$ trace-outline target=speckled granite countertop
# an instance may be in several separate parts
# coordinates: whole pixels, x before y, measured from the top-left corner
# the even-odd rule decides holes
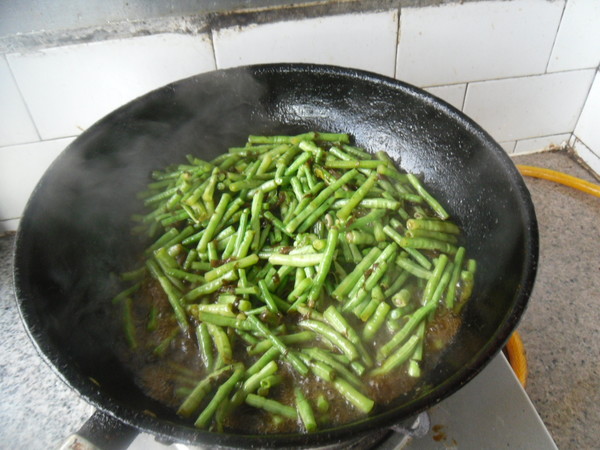
[[[535,288],[528,308],[519,327],[528,355],[530,372],[527,392],[559,448],[597,448],[600,441],[600,320],[600,200],[571,189],[543,180],[527,179],[537,213],[540,230],[540,265]],[[41,449],[54,448],[70,432],[77,429],[94,410],[68,388],[41,359],[26,335],[16,309],[12,280],[14,235],[0,236],[0,327],[2,334],[0,346],[0,432],[3,447],[14,449]],[[593,181],[592,177],[564,152],[516,157],[515,163],[548,167]]]
[[[531,193],[539,224],[540,234],[540,258],[536,284],[527,310],[519,327],[528,354],[530,374],[526,390],[559,448],[599,448],[600,443],[600,199],[549,181],[527,178],[526,182]],[[563,152],[516,157],[515,163],[550,168],[597,183],[599,182]]]
[[[0,236],[0,306],[2,311],[0,315],[0,406],[0,435],[2,439],[0,447],[14,449],[54,449],[70,432],[78,429],[93,412],[94,408],[81,399],[76,393],[66,386],[41,358],[27,336],[16,307],[12,278],[14,234]]]

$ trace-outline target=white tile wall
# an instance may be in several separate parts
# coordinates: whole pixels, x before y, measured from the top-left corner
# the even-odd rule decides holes
[[[568,133],[573,130],[584,104],[594,76],[594,70],[582,70],[525,77],[470,83],[466,94],[464,112],[476,121],[498,141],[517,140],[549,135]]]
[[[201,72],[214,69],[214,61],[210,41],[207,37],[170,34],[161,34],[128,39],[114,40],[54,48],[26,54],[9,54],[7,58],[42,139],[49,139],[77,135],[104,115],[139,95],[170,82]]]
[[[54,158],[71,140],[62,138],[75,136],[111,110],[148,91],[175,80],[212,69],[266,62],[308,62],[338,65],[367,70],[404,80],[421,87],[463,111],[486,129],[508,153],[521,153],[541,150],[551,144],[558,145],[569,138],[579,155],[600,174],[600,76],[597,71],[600,60],[600,0],[533,0],[487,1],[444,4],[437,6],[341,15],[214,30],[211,35],[162,34],[45,49],[31,53],[0,55],[0,230],[15,229],[26,201],[39,177]]]
[[[600,63],[600,0],[569,0],[566,6],[549,63],[547,71],[556,71],[586,68],[596,68]]]
[[[547,149],[551,146],[560,147],[567,144],[572,134],[568,133],[555,135],[539,137],[531,139],[518,140],[514,149],[514,154],[535,153]]]
[[[593,84],[580,117],[575,128],[574,133],[578,139],[585,143],[588,148],[595,150],[597,156],[600,157],[600,72],[596,72]]]
[[[573,142],[572,141],[572,146],[577,154],[596,174],[600,174],[600,156],[589,148],[579,139],[575,138]]]
[[[6,60],[0,56],[0,146],[11,145],[18,143],[36,141],[40,139],[30,118],[25,105],[14,81]]]
[[[366,70],[393,77],[397,37],[398,19],[397,10],[383,12],[332,16],[301,20],[223,29],[214,33],[213,37],[217,66],[223,68],[242,65],[275,62],[293,62],[316,63],[342,66]]]
[[[14,231],[18,229],[20,223],[20,219],[9,219],[7,220],[0,220],[0,235],[4,232],[9,232]]]
[[[510,154],[513,153],[516,145],[516,141],[506,141],[502,142],[499,142],[499,144],[506,152]]]
[[[0,220],[15,219],[20,217],[27,201],[37,183],[47,168],[63,149],[71,142],[73,138],[60,139],[21,145],[0,148]],[[16,223],[11,220],[12,225]]]
[[[422,86],[429,86],[543,73],[546,68],[564,5],[564,0],[547,1],[529,0],[478,2],[419,8],[402,9],[400,17],[400,36],[397,63],[397,78]]]
[[[461,110],[463,106],[466,89],[466,84],[456,84],[458,85],[441,86],[426,88],[425,90],[439,98],[440,98],[453,106],[458,109]]]

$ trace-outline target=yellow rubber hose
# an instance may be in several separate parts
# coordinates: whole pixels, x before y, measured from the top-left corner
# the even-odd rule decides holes
[[[528,364],[522,339],[517,330],[511,336],[506,344],[505,349],[510,364],[521,384],[525,388],[528,376]]]
[[[516,165],[522,175],[527,176],[545,179],[569,186],[590,194],[595,196],[600,197],[600,185],[592,183],[582,179],[556,171],[549,169],[523,165]]]

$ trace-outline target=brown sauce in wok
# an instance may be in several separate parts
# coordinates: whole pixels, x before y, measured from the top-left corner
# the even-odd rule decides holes
[[[132,309],[138,346],[134,349],[122,347],[122,359],[135,376],[136,382],[148,395],[176,411],[185,397],[206,374],[202,364],[195,336],[183,334],[173,316],[171,306],[157,282],[148,278],[134,299]],[[269,397],[288,405],[294,405],[293,385],[301,387],[305,395],[313,404],[316,397],[323,396],[329,401],[329,409],[325,414],[314,410],[321,429],[354,421],[365,416],[327,383],[310,373],[306,376],[300,376],[286,361],[279,359],[278,364],[284,381],[269,391]],[[225,419],[223,431],[242,433],[291,433],[304,431],[301,422],[288,419],[273,420],[273,415],[243,404],[237,408],[236,413]],[[408,376],[406,363],[384,376],[363,378],[365,389],[363,393],[377,402],[374,411],[380,410],[399,396],[413,390],[421,379]],[[428,324],[425,341],[423,367],[432,367],[443,351],[452,340],[461,323],[460,316],[442,308]],[[259,356],[247,356],[244,342],[236,336],[230,334],[234,347],[234,358],[250,366]],[[392,334],[383,326],[374,339],[374,347],[368,349],[371,354],[375,354],[378,346],[387,341]],[[149,332],[146,324],[153,304],[157,311],[157,327]],[[157,347],[165,340],[171,339],[161,355],[157,353]]]

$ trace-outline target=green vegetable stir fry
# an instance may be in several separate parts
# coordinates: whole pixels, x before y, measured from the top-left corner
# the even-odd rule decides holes
[[[180,399],[177,414],[192,420],[198,428],[219,430],[235,428],[236,417],[254,413],[275,424],[289,424],[273,430],[311,431],[335,425],[333,403],[354,411],[343,420],[368,414],[390,400],[385,379],[420,378],[428,352],[439,352],[459,326],[458,313],[472,292],[476,263],[467,258],[458,228],[441,204],[429,194],[417,176],[400,171],[383,151],[373,155],[351,144],[347,134],[311,132],[295,136],[250,136],[244,147],[236,147],[208,162],[189,155],[187,163],[154,172],[152,184],[140,196],[151,212],[137,218],[136,230],[152,237],[143,268],[122,276],[134,284],[113,299],[122,306],[125,334],[130,348],[138,352],[144,345],[141,334],[160,333],[161,341],[152,347],[152,358],[168,358],[179,338],[193,343],[197,357],[189,366],[200,370],[180,368],[179,372],[194,372],[193,384],[176,389]],[[141,318],[135,311],[137,302],[151,302]],[[169,301],[166,312],[153,303],[159,297]]]

